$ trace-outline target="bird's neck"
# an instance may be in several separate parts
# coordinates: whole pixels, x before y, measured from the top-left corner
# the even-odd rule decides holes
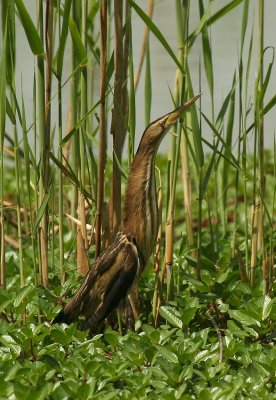
[[[152,252],[154,244],[155,244],[157,232],[157,204],[156,197],[155,174],[155,158],[156,150],[152,148],[148,148],[140,146],[133,160],[131,167],[126,191],[125,208],[125,217],[123,225],[123,228],[135,237],[139,249],[142,254],[146,263]]]

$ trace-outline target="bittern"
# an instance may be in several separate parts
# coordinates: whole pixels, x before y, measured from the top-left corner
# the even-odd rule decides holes
[[[146,265],[153,251],[157,236],[157,206],[155,176],[155,157],[161,141],[170,128],[178,119],[184,111],[198,99],[199,94],[175,110],[159,118],[150,124],[143,133],[138,149],[131,165],[125,197],[125,216],[119,230],[114,236],[110,244],[102,253],[86,276],[82,284],[74,296],[64,307],[54,319],[52,323],[59,323],[64,322],[69,324],[75,320],[80,314],[86,318],[80,329],[89,329],[93,332],[97,332],[101,324],[110,313],[119,306],[120,302],[126,298],[131,288],[140,276]]]

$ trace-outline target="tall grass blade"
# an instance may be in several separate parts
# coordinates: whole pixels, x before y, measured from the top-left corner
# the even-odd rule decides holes
[[[71,7],[72,0],[65,0],[64,6],[63,17],[62,28],[59,40],[59,46],[57,56],[57,75],[58,79],[61,79],[63,64],[65,48],[68,34],[68,29],[69,19]]]
[[[167,41],[161,32],[153,22],[136,3],[132,0],[128,0],[131,6],[136,12],[159,41],[163,46],[172,59],[175,63],[182,73],[184,73],[183,67],[175,55],[175,53],[172,49]]]
[[[45,52],[44,51],[43,43],[39,34],[33,23],[31,18],[22,0],[14,0],[15,3],[24,29],[31,49],[34,55],[41,55]]]

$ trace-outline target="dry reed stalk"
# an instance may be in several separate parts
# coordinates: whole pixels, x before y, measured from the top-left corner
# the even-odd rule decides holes
[[[87,252],[85,246],[85,242],[81,231],[81,227],[78,227],[77,230],[77,271],[78,275],[85,276],[88,271],[90,267],[89,265],[89,261]]]
[[[110,242],[110,236],[109,217],[109,207],[107,202],[105,202],[103,203],[102,214],[102,245],[103,249],[106,249],[108,246]]]
[[[123,42],[123,2],[120,0],[114,0],[114,7],[115,37],[114,63],[115,61],[114,70],[115,76],[114,99],[114,106],[112,111],[111,132],[113,139],[113,168],[112,183],[110,205],[110,223],[111,233],[115,233],[120,225],[121,219],[121,172],[119,167],[117,161],[121,162],[123,139],[123,116],[122,112],[123,108],[123,72],[124,68],[123,65],[124,61]]]
[[[101,21],[101,38],[100,61],[100,114],[99,153],[98,170],[97,193],[97,207],[96,224],[95,247],[95,259],[99,256],[101,249],[101,237],[102,217],[104,197],[104,175],[106,163],[106,128],[105,105],[106,79],[106,60],[107,56],[106,52],[107,48],[107,4],[106,0],[103,0],[101,7],[100,17]]]
[[[141,74],[143,64],[146,52],[147,46],[148,46],[149,30],[148,26],[145,26],[143,34],[142,42],[139,59],[137,70],[135,74],[134,83],[135,92],[137,89]],[[154,0],[148,0],[148,4],[146,13],[149,18],[151,19],[153,14],[154,4]]]
[[[78,274],[83,276],[87,273],[89,269],[88,246],[88,241],[86,227],[85,203],[85,201],[83,197],[80,193],[79,196],[79,220],[81,221],[81,225],[77,229],[77,270]]]
[[[18,241],[15,240],[9,236],[5,234],[4,237],[6,243],[10,245],[10,246],[16,250],[20,249],[19,248],[19,246]]]

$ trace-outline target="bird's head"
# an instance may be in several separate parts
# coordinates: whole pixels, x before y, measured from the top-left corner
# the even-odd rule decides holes
[[[179,118],[185,110],[191,106],[201,95],[201,92],[199,95],[195,96],[185,103],[176,109],[157,119],[150,124],[145,130],[141,141],[141,145],[149,145],[153,146],[155,151],[157,149],[164,136],[169,130],[172,126]]]

